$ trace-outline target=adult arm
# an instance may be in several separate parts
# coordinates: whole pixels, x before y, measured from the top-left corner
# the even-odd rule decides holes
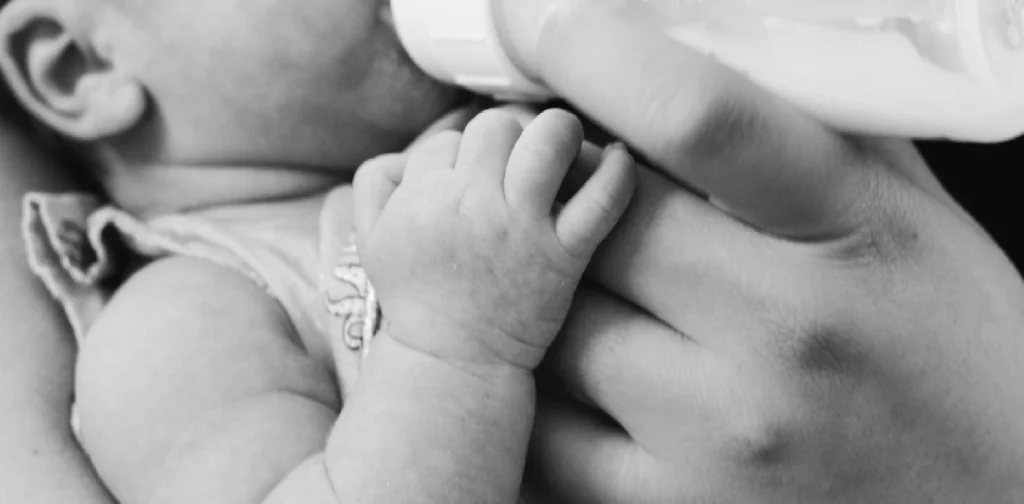
[[[20,230],[22,195],[27,191],[57,191],[73,189],[75,185],[57,163],[5,121],[0,121],[0,271],[0,413],[0,486],[10,501],[31,504],[67,503],[102,504],[112,502],[70,431],[69,424],[75,349],[74,340],[61,312],[28,271]]]

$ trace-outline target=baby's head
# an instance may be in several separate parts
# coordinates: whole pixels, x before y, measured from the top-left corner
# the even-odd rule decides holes
[[[455,102],[457,92],[426,77],[405,55],[390,24],[381,15],[385,0],[10,0],[0,11],[0,66],[20,103],[46,126],[73,141],[111,145],[126,162],[211,165],[228,164],[295,166],[316,169],[352,168],[375,154],[399,149]]]

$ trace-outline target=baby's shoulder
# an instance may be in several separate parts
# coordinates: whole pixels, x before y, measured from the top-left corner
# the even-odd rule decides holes
[[[237,270],[207,260],[185,256],[170,256],[150,263],[128,278],[115,292],[90,329],[88,339],[97,344],[105,335],[129,333],[145,335],[147,339],[156,339],[157,333],[206,333],[220,337],[236,333],[257,331],[294,339],[294,329],[280,305],[269,293]]]

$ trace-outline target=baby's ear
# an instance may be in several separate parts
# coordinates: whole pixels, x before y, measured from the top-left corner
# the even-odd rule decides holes
[[[60,0],[13,0],[0,11],[0,68],[12,91],[24,107],[37,118],[59,133],[74,140],[86,142],[101,140],[122,134],[133,128],[143,118],[147,107],[145,91],[141,83],[119,71],[115,64],[95,50],[92,41],[77,36],[64,18],[67,10]]]

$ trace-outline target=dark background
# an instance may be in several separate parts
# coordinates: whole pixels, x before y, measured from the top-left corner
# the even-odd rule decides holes
[[[1024,265],[1024,237],[1019,236],[1024,230],[1020,217],[1024,214],[1024,189],[1018,181],[1024,180],[1024,137],[1007,143],[991,145],[976,145],[933,142],[918,142],[919,147],[946,188],[988,231],[1014,261],[1019,271]]]

